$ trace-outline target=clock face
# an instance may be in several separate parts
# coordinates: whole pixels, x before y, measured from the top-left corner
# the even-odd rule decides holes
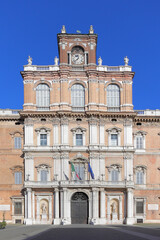
[[[84,60],[84,56],[83,55],[79,53],[76,53],[72,55],[72,62],[75,64],[81,64]]]

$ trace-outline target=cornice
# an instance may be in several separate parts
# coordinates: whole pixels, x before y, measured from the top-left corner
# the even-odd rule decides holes
[[[38,117],[53,117],[60,118],[64,117],[65,118],[71,117],[92,118],[97,118],[102,120],[106,118],[124,118],[126,119],[135,118],[136,114],[135,112],[108,112],[88,111],[82,112],[76,113],[78,112],[64,111],[45,111],[47,112],[41,111],[21,111],[20,114],[21,117],[24,118],[33,117],[31,118]]]
[[[160,116],[137,116],[134,118],[134,122],[136,123],[141,122],[150,122],[148,123],[160,122]]]

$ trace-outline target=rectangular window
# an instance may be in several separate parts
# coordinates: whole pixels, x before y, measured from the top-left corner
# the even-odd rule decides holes
[[[15,184],[22,184],[22,172],[15,172]]]
[[[40,146],[47,146],[47,134],[40,134]]]
[[[83,146],[83,138],[82,134],[76,134],[76,146]]]
[[[144,184],[144,174],[141,170],[141,172],[136,172],[136,184]]]
[[[111,173],[111,181],[116,182],[119,180],[119,172],[116,170],[112,170]]]
[[[86,64],[88,64],[88,53],[86,53]]]
[[[143,149],[144,148],[143,145],[143,137],[141,136],[137,136],[136,139],[136,148],[139,149]]]
[[[144,212],[144,202],[142,201],[137,201],[136,204],[136,213],[139,214],[143,214]]]
[[[41,174],[40,172],[41,175],[40,176],[41,182],[47,182],[47,177],[48,173],[47,170],[41,170]]]
[[[14,137],[14,148],[17,149],[21,149],[21,137]]]
[[[116,134],[111,134],[111,146],[118,146],[118,135]]]
[[[15,202],[14,205],[14,213],[15,215],[19,215],[22,214],[22,202]]]

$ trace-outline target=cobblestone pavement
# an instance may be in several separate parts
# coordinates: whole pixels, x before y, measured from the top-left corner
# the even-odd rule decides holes
[[[108,225],[102,226],[80,225],[57,226],[49,225],[34,225],[30,226],[18,225],[20,226],[13,225],[9,226],[9,224],[6,229],[0,231],[0,240],[64,240],[120,240],[124,239],[131,240],[140,240],[144,239],[153,240],[160,240],[160,224],[144,224],[142,225],[127,226],[125,225]]]

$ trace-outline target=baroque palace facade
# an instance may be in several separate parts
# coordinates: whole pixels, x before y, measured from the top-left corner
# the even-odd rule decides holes
[[[60,34],[57,35],[59,55],[59,59],[55,56],[55,64],[47,66],[32,65],[32,59],[28,57],[28,62],[21,73],[24,85],[24,101],[23,110],[18,111],[8,110],[0,110],[0,163],[1,167],[0,176],[0,219],[5,218],[7,222],[14,223],[37,224],[43,223],[60,224],[86,223],[91,224],[107,224],[118,223],[133,224],[137,222],[160,222],[160,110],[134,111],[132,101],[132,86],[134,74],[132,67],[128,65],[129,58],[124,57],[124,66],[103,66],[101,57],[96,65],[96,55],[97,37],[91,25],[88,34],[67,34],[64,25]]]

